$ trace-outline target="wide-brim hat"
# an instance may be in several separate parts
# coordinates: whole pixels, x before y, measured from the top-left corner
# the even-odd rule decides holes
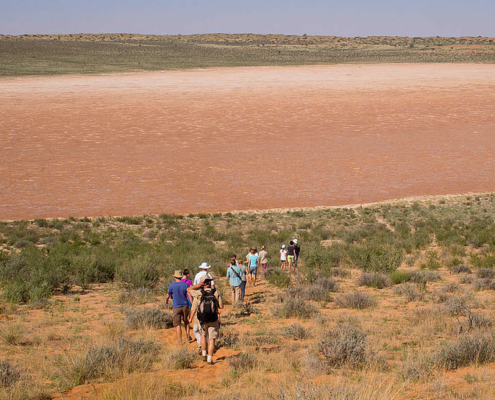
[[[296,243],[299,241],[297,239],[293,239],[293,242]]]
[[[181,279],[183,276],[182,271],[179,270],[175,270],[174,275],[173,273],[173,277],[177,279]]]
[[[198,267],[201,269],[209,269],[211,267],[208,263],[204,262]]]

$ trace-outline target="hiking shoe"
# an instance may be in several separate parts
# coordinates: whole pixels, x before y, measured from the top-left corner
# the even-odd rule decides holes
[[[207,364],[210,365],[214,365],[214,363],[212,359],[211,361],[207,361]]]

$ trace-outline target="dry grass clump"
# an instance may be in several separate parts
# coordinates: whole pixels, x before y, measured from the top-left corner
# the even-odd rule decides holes
[[[153,341],[141,340],[134,341],[126,338],[121,338],[114,343],[97,347],[92,347],[83,355],[78,357],[70,356],[60,357],[57,363],[58,369],[57,379],[61,382],[64,387],[70,387],[79,385],[87,381],[93,380],[103,376],[109,379],[114,379],[135,371],[145,371],[150,368],[157,355],[160,346]]]
[[[340,324],[335,328],[325,333],[319,341],[317,345],[317,349],[323,356],[327,364],[331,367],[340,367],[344,366],[352,368],[362,368],[374,361],[374,356],[368,344],[366,334],[359,328],[349,322]]]
[[[123,290],[119,295],[117,300],[119,304],[127,304],[131,305],[148,303],[153,301],[155,296],[153,290],[145,287],[141,287],[143,288],[131,289]]]
[[[418,381],[420,380],[425,381],[431,378],[431,374],[435,366],[434,360],[431,356],[424,352],[420,352],[418,353],[413,353],[408,355],[401,366],[400,374],[404,380]]]
[[[5,343],[11,345],[19,345],[23,344],[25,340],[24,337],[26,330],[25,326],[19,323],[7,323],[2,325],[0,329],[0,336]]]
[[[0,362],[0,383],[2,387],[7,387],[11,386],[17,382],[21,379],[21,373],[17,366],[5,360]]]
[[[470,365],[479,365],[495,361],[495,337],[493,333],[487,334],[476,333],[472,335],[465,335],[453,340],[444,343],[436,355],[436,363],[441,367],[447,370],[451,370]]]
[[[239,343],[239,334],[230,330],[226,329],[221,329],[220,332],[219,336],[216,341],[216,344],[217,348],[225,347],[226,348],[234,349],[238,347]]]
[[[239,353],[238,355],[233,357],[229,358],[229,364],[234,370],[239,371],[244,371],[252,369],[256,366],[257,362],[256,356],[251,353]]]
[[[265,279],[271,284],[277,287],[282,288],[286,288],[290,286],[291,280],[290,276],[284,271],[280,268],[268,268],[265,273]]]
[[[493,327],[493,321],[488,317],[482,314],[478,313],[469,313],[468,317],[469,323],[469,327],[475,328],[481,330],[488,329]]]
[[[377,289],[381,289],[392,286],[391,280],[384,274],[380,273],[363,273],[358,280],[358,286],[365,286],[372,287]]]
[[[358,291],[356,291],[349,293],[345,293],[341,295],[336,298],[336,303],[339,307],[343,308],[362,309],[370,308],[376,306],[376,302],[371,296],[366,293]]]
[[[474,288],[476,291],[487,290],[495,290],[495,282],[493,282],[492,278],[483,278],[479,279],[474,280]]]
[[[175,369],[185,369],[192,368],[197,358],[196,354],[192,351],[183,346],[178,348],[173,348],[168,350],[165,355],[163,359],[163,365],[168,368]]]
[[[393,289],[394,294],[400,295],[404,295],[406,298],[408,302],[419,300],[422,300],[425,296],[421,293],[420,293],[415,284],[401,284],[396,286]]]
[[[193,382],[182,383],[163,379],[163,377],[152,374],[147,374],[143,376],[136,376],[120,381],[116,384],[111,385],[107,388],[104,388],[100,393],[96,393],[96,400],[153,400],[176,399],[188,398],[198,392],[198,387]]]
[[[282,318],[310,318],[319,312],[316,307],[304,300],[299,298],[289,298],[283,302],[280,306],[274,308],[272,311],[275,316]]]
[[[443,307],[446,312],[451,316],[457,317],[466,314],[469,310],[467,303],[465,298],[461,297],[448,297],[443,303]]]
[[[306,339],[309,335],[309,331],[299,324],[293,324],[285,328],[284,335],[287,339],[288,338],[296,340],[301,340]]]
[[[145,308],[143,309],[135,309],[130,311],[126,313],[126,324],[128,328],[133,329],[142,329],[147,328],[160,329],[164,329],[169,328],[173,326],[172,321],[172,313],[162,311],[156,308]]]
[[[342,278],[346,278],[350,276],[350,271],[342,268],[332,268],[331,271],[332,276],[335,277]]]
[[[332,300],[330,293],[338,291],[339,284],[333,279],[328,277],[320,277],[311,284],[306,286],[300,285],[287,289],[287,293],[288,297],[297,297],[302,299],[323,302],[327,302]]]

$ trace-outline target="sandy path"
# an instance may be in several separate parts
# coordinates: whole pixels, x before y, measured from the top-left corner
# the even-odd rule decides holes
[[[296,67],[265,67],[108,75],[23,78],[0,80],[0,219],[47,217],[203,212],[362,203],[415,195],[495,191],[495,65],[401,65],[351,65]]]

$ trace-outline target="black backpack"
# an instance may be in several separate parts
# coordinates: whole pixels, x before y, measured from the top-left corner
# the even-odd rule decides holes
[[[218,320],[218,314],[217,301],[215,295],[215,288],[210,291],[206,291],[202,289],[201,291],[202,293],[199,306],[198,305],[197,316],[199,323],[214,322]]]

